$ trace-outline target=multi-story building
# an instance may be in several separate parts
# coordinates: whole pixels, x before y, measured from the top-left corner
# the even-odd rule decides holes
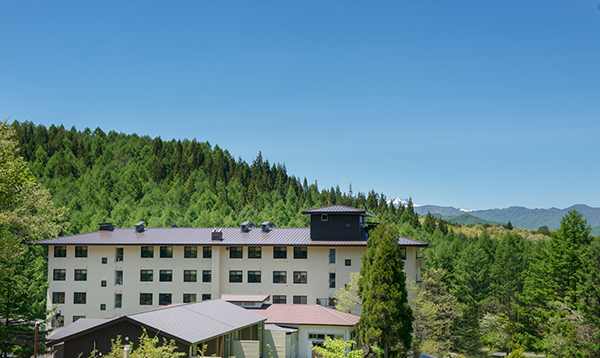
[[[239,228],[145,228],[143,222],[136,224],[135,228],[114,228],[112,224],[100,224],[99,231],[45,240],[40,244],[49,246],[48,274],[49,278],[48,307],[58,306],[54,324],[69,324],[81,317],[102,318],[143,311],[151,308],[178,302],[192,302],[219,297],[223,294],[267,294],[273,304],[313,304],[332,305],[334,291],[349,282],[351,273],[360,271],[361,257],[365,254],[369,228],[365,218],[373,215],[364,210],[335,205],[302,212],[311,216],[309,228],[277,228],[273,222],[264,222],[258,227],[250,222],[243,222]],[[427,247],[427,243],[400,237],[399,241],[405,261],[404,269],[410,280],[419,281],[420,269],[426,264],[420,257],[420,248]]]

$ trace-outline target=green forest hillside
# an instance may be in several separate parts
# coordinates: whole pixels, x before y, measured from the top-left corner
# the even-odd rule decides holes
[[[234,227],[247,220],[258,222],[271,219],[280,227],[307,227],[309,219],[301,214],[302,210],[332,204],[341,204],[365,209],[374,214],[372,222],[388,221],[399,230],[400,235],[434,244],[420,253],[427,263],[421,277],[432,293],[424,304],[426,311],[414,310],[415,318],[423,330],[414,332],[414,339],[425,347],[433,347],[427,353],[443,356],[449,351],[474,356],[484,356],[483,346],[493,350],[515,349],[518,354],[524,348],[544,353],[552,357],[599,357],[600,344],[600,240],[589,235],[591,228],[576,210],[568,212],[561,221],[559,229],[551,232],[547,227],[534,231],[487,224],[469,225],[453,224],[428,214],[423,217],[415,213],[412,202],[398,208],[388,204],[384,194],[343,192],[338,188],[319,189],[317,184],[288,174],[284,164],[271,164],[259,153],[252,163],[247,163],[215,145],[194,140],[171,141],[110,131],[57,127],[15,122],[11,124],[18,142],[19,154],[27,162],[37,181],[50,190],[54,204],[68,208],[66,215],[70,225],[62,234],[71,234],[98,230],[98,223],[111,222],[120,227],[132,226],[139,221],[146,221],[147,226]],[[445,302],[454,302],[450,308]]]

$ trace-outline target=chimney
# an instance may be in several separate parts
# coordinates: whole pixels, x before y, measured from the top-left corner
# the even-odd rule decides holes
[[[141,221],[135,224],[135,231],[138,233],[144,232],[144,226],[145,222],[143,221]]]
[[[244,232],[249,232],[251,228],[255,227],[254,223],[250,221],[246,221],[242,223],[241,224],[241,231]]]
[[[213,241],[216,240],[222,241],[223,239],[222,230],[221,228],[217,229],[213,229],[211,238]]]
[[[263,233],[264,232],[270,232],[271,229],[276,227],[276,225],[271,221],[265,221],[261,223]]]
[[[99,223],[99,230],[102,231],[113,231],[114,229],[114,227],[112,223]]]

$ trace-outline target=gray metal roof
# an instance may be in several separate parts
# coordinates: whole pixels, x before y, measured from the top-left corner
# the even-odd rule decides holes
[[[259,228],[254,228],[242,233],[239,228],[222,228],[222,240],[212,240],[212,234],[213,228],[146,228],[144,232],[136,232],[134,228],[117,228],[111,231],[98,231],[61,237],[53,239],[42,240],[38,244],[45,245],[148,245],[177,245],[212,246],[366,246],[366,240],[333,241],[311,240],[310,235],[310,228],[273,228],[268,233]],[[399,244],[403,246],[414,246],[427,247],[427,243],[400,237]]]
[[[319,213],[328,214],[332,213],[341,214],[360,214],[364,216],[368,216],[372,217],[373,215],[365,210],[347,206],[341,205],[331,205],[329,206],[321,207],[302,211],[302,214],[321,214]]]
[[[89,331],[107,326],[125,320],[147,327],[187,343],[192,344],[205,341],[232,331],[266,321],[266,317],[219,299],[215,299],[193,303],[173,305],[138,313],[131,314],[110,319],[80,319],[48,338],[53,344],[85,334]]]
[[[268,233],[259,228],[254,228],[242,233],[239,228],[222,228],[222,240],[212,240],[212,234],[213,228],[146,228],[144,232],[136,232],[134,228],[117,228],[112,231],[97,231],[44,240],[40,241],[39,245],[150,245],[183,245],[206,246],[366,246],[366,240],[333,241],[311,240],[310,233],[310,228],[273,228]],[[425,247],[429,244],[415,240],[399,237],[399,244],[403,246],[414,246]]]

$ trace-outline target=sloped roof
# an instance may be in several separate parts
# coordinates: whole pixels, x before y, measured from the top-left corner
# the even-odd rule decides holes
[[[39,241],[39,245],[165,245],[232,246],[337,246],[366,246],[366,239],[362,240],[335,241],[311,240],[310,233],[310,228],[273,228],[268,233],[259,228],[253,228],[244,233],[238,228],[222,228],[222,240],[212,240],[212,228],[146,228],[144,232],[137,233],[134,228],[117,228],[111,231],[96,231]],[[427,243],[405,238],[399,238],[399,244],[403,246],[414,246],[427,247]]]
[[[340,326],[353,326],[358,323],[360,316],[317,305],[305,305],[297,304],[291,305],[275,304],[265,305],[261,308],[247,310],[263,315],[267,318],[266,324],[297,325],[317,325]]]
[[[111,319],[81,319],[66,327],[56,334],[48,338],[53,344],[70,339],[90,331],[125,320],[159,331],[163,334],[174,337],[181,341],[191,344],[205,341],[232,331],[259,323],[266,320],[264,316],[219,299],[215,299],[188,304],[172,305],[157,309],[127,315]]]
[[[263,302],[267,300],[268,300],[270,295],[260,294],[221,294],[221,299],[228,302]]]
[[[373,215],[365,210],[351,207],[343,205],[329,205],[331,206],[320,207],[302,211],[302,214],[308,215],[311,214],[321,214],[319,213],[328,214],[360,214],[360,215],[372,217]]]

